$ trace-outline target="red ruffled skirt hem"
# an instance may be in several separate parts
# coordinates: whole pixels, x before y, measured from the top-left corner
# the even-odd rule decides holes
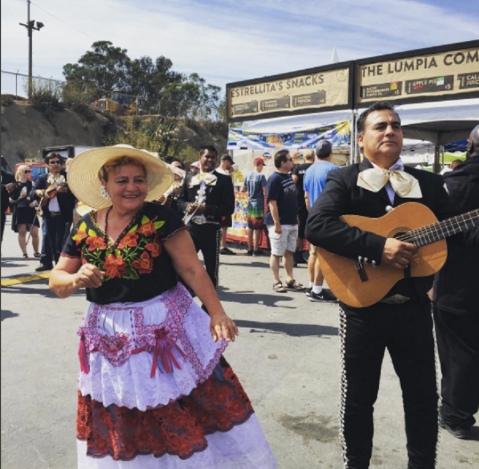
[[[87,442],[87,455],[96,458],[108,456],[115,460],[130,461],[138,455],[153,455],[159,458],[166,454],[175,455],[182,459],[186,459],[198,452],[205,450],[207,446],[206,435],[218,432],[226,432],[247,420],[254,411],[248,398],[235,374],[223,357],[210,377],[204,383],[200,384],[189,394],[169,404],[142,411],[136,408],[120,407],[114,404],[105,407],[101,402],[94,401],[89,395],[84,396],[78,391],[77,430],[77,438]]]

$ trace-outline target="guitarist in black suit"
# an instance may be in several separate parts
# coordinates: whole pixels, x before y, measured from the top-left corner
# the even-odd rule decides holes
[[[230,176],[226,176],[215,171],[217,156],[217,150],[212,146],[205,146],[201,148],[199,156],[200,172],[194,173],[188,173],[185,177],[180,195],[178,199],[178,209],[185,214],[194,214],[187,226],[194,242],[197,252],[201,250],[203,255],[207,272],[216,288],[218,287],[219,252],[221,239],[221,223],[234,213],[235,204],[233,183]],[[195,204],[195,200],[203,180],[205,183],[206,199],[201,205]]]
[[[404,167],[400,157],[403,141],[400,118],[389,103],[379,102],[369,107],[358,119],[358,144],[366,157],[362,162],[329,173],[324,190],[310,211],[306,233],[309,242],[336,254],[376,265],[385,263],[404,270],[405,278],[397,283],[381,301],[367,308],[354,308],[341,303],[340,331],[342,358],[341,432],[345,465],[350,469],[363,469],[368,467],[372,452],[373,428],[373,408],[378,393],[382,360],[387,347],[402,388],[409,462],[408,469],[431,469],[435,467],[438,421],[433,329],[430,300],[427,295],[434,278],[408,278],[408,265],[416,250],[414,245],[391,238],[387,238],[349,226],[338,218],[342,215],[350,214],[376,218],[385,215],[391,208],[407,202],[418,202],[430,208],[439,220],[456,215],[440,176],[424,171]]]
[[[30,195],[31,200],[41,200],[45,192],[49,187],[53,186],[57,187],[56,195],[48,200],[47,204],[42,208],[43,212],[43,221],[46,225],[46,235],[47,239],[43,241],[48,243],[53,259],[48,257],[49,250],[45,245],[39,267],[35,271],[51,270],[52,266],[52,261],[58,262],[67,233],[70,229],[73,219],[73,213],[76,199],[66,183],[66,172],[63,171],[64,159],[57,153],[51,152],[45,157],[45,161],[48,166],[49,173],[41,174],[38,178],[34,186]]]

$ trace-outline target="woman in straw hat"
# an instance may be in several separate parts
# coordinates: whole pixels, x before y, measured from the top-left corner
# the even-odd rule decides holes
[[[50,275],[50,288],[60,297],[67,297],[84,287],[90,304],[79,330],[80,342],[79,353],[81,369],[79,381],[77,423],[78,462],[80,468],[275,468],[276,463],[246,394],[222,354],[228,342],[233,341],[238,333],[236,325],[224,312],[211,282],[198,258],[192,241],[179,217],[169,208],[149,202],[161,195],[174,181],[173,173],[161,161],[144,151],[122,146],[92,149],[76,157],[69,168],[69,187],[80,201],[96,210],[82,216],[73,229],[63,251],[62,258]],[[210,311],[210,317],[196,304],[178,279],[179,274]]]

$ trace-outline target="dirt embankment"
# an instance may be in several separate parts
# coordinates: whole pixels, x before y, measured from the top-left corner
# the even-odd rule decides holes
[[[2,99],[1,114],[1,153],[6,159],[9,166],[13,169],[16,163],[23,162],[27,158],[41,157],[41,148],[64,145],[102,146],[104,141],[104,135],[107,130],[111,133],[111,122],[104,116],[98,113],[92,113],[87,116],[70,110],[42,112],[23,102],[10,102]],[[226,151],[227,135],[214,135],[199,125],[195,125],[193,129],[180,124],[177,131],[179,140],[197,150],[203,145],[215,145],[220,155]]]

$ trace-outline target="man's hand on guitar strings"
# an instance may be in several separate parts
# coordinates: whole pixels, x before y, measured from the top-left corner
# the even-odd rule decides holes
[[[394,238],[387,238],[384,248],[382,256],[382,262],[389,265],[399,269],[403,269],[407,268],[412,258],[417,251],[415,245],[410,243],[405,243]]]

